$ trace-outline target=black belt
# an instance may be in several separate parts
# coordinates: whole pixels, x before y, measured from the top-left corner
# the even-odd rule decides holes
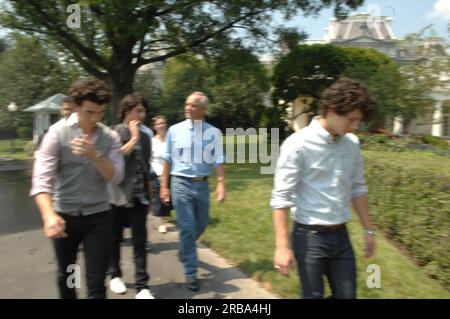
[[[182,179],[187,180],[193,183],[198,183],[203,182],[208,180],[208,176],[195,178],[185,177],[186,176],[171,175],[174,177]]]
[[[338,231],[344,229],[346,224],[345,223],[341,224],[333,225],[309,225],[303,224],[296,222],[296,227],[313,230],[320,232],[333,232]]]

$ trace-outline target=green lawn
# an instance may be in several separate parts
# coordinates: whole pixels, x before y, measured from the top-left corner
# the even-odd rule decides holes
[[[11,140],[0,140],[0,157],[12,158],[19,159],[25,159],[30,157],[30,154],[29,154],[25,151],[27,144],[32,140],[28,139],[21,139],[17,138],[16,140],[15,138],[15,152],[11,152]]]
[[[265,286],[284,298],[299,298],[299,286],[297,273],[294,269],[289,277],[284,277],[273,270],[273,262],[274,237],[272,225],[272,217],[269,203],[273,180],[273,175],[259,175],[259,166],[255,164],[227,165],[227,184],[228,198],[225,204],[219,205],[215,200],[215,193],[212,194],[211,221],[206,232],[202,237],[202,241],[253,278],[261,282]],[[377,235],[377,253],[374,258],[368,259],[363,256],[363,234],[357,216],[354,216],[349,226],[350,233],[357,258],[358,278],[358,298],[450,298],[450,293],[443,288],[434,280],[428,277],[421,268],[417,266],[386,239],[381,234]],[[366,281],[369,274],[366,270],[369,264],[378,264],[381,269],[381,289],[367,289]]]

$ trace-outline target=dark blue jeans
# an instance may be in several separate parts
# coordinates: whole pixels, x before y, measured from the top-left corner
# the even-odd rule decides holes
[[[88,292],[88,298],[93,299],[102,299],[106,298],[105,275],[108,265],[112,235],[112,215],[110,211],[106,211],[86,216],[71,216],[64,214],[60,214],[64,219],[66,223],[66,232],[69,237],[63,238],[54,238],[53,241],[58,267],[58,286],[61,299],[73,299],[77,298],[75,288],[67,286],[67,280],[71,273],[66,270],[68,266],[76,263],[77,255],[80,245],[82,242],[85,257],[86,277]]]
[[[208,181],[204,181],[196,183],[191,182],[187,180],[176,176],[172,176],[171,185],[171,189],[172,201],[176,210],[177,216],[177,224],[180,230],[180,253],[182,261],[184,265],[186,278],[190,279],[196,277],[198,263],[196,247],[196,240],[200,237],[207,227],[209,218],[209,186]]]
[[[123,233],[124,227],[131,227],[135,270],[135,286],[137,291],[148,288],[148,283],[149,277],[147,271],[147,255],[146,248],[147,236],[146,219],[148,206],[142,204],[136,199],[135,207],[131,208],[112,206],[113,216],[113,228],[112,251],[108,274],[113,278],[122,277],[122,272],[120,266],[120,253],[121,243],[123,240]]]
[[[339,230],[333,231],[322,231],[312,230],[298,223],[295,223],[292,236],[294,253],[297,261],[301,287],[301,297],[307,299],[319,299],[324,297],[324,274],[327,278],[332,292],[331,298],[342,299],[351,299],[356,298],[356,269],[354,252],[350,242],[347,230],[345,227]]]

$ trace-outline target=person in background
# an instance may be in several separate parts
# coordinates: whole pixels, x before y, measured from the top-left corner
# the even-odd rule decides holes
[[[152,129],[156,132],[156,136],[152,140],[152,159],[151,166],[152,176],[153,198],[152,207],[153,215],[158,218],[158,231],[163,234],[167,232],[167,226],[166,224],[172,208],[171,201],[168,205],[162,204],[159,196],[160,186],[160,179],[162,174],[164,161],[163,156],[166,150],[167,119],[164,116],[160,115],[152,118]]]
[[[61,119],[67,120],[71,115],[74,111],[74,107],[73,98],[69,96],[62,100],[60,108],[60,115]]]
[[[123,233],[124,227],[131,226],[135,271],[135,277],[136,299],[155,299],[148,286],[149,276],[147,270],[147,254],[146,250],[147,234],[146,220],[148,212],[151,208],[152,191],[149,173],[149,164],[151,153],[151,142],[147,134],[141,134],[139,127],[145,119],[149,107],[146,99],[136,94],[129,94],[122,99],[119,110],[122,123],[115,126],[114,130],[119,133],[123,144],[121,150],[125,157],[125,178],[117,187],[123,196],[111,196],[113,207],[113,227],[112,256],[108,273],[111,277],[110,288],[114,293],[121,294],[125,293],[127,289],[122,279],[122,273],[120,265],[120,246],[123,239]]]

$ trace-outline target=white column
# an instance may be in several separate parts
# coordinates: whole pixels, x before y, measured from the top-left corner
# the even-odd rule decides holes
[[[393,133],[397,135],[402,134],[403,132],[403,125],[400,117],[395,117],[393,123]]]
[[[434,136],[442,136],[443,130],[442,110],[442,106],[443,102],[442,100],[438,100],[435,105],[433,117],[433,121],[432,130],[431,134]]]

